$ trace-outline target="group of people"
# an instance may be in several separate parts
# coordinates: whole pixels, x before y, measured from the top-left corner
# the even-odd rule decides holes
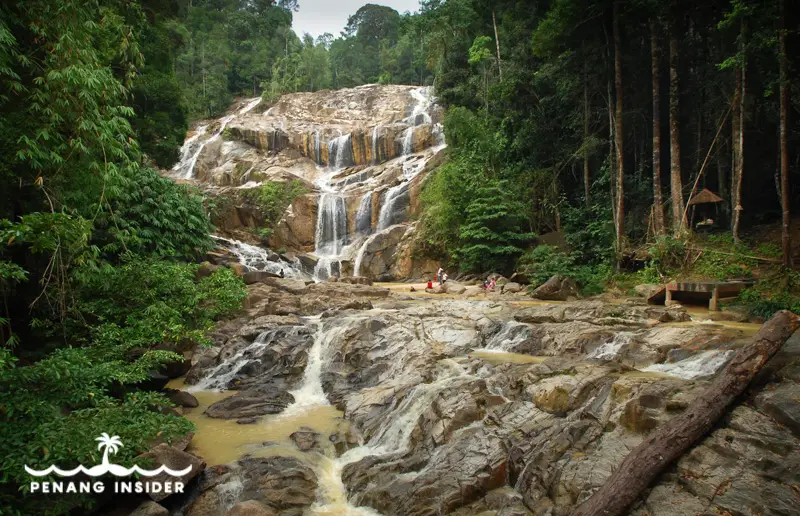
[[[481,288],[488,290],[492,290],[492,291],[496,288],[497,284],[495,277],[490,279],[488,278],[484,280],[484,282]]]
[[[429,278],[427,282],[426,289],[433,289],[433,281],[438,281],[439,285],[443,285],[447,281],[448,277],[447,273],[440,267],[437,272],[432,279]],[[416,291],[412,286],[412,292]]]

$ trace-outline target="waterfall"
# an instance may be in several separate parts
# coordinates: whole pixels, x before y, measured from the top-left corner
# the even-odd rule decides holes
[[[321,152],[321,139],[319,129],[315,133],[315,161],[318,165],[322,163]]]
[[[346,207],[344,198],[332,193],[322,193],[319,202],[315,236],[315,254],[319,257],[312,277],[317,281],[321,281],[333,276],[341,276],[341,265],[339,261],[332,259],[339,256],[347,242],[347,228]]]
[[[403,141],[402,150],[402,155],[406,156],[411,154],[413,149],[413,142],[414,126],[412,126],[406,129]]]
[[[186,389],[190,392],[217,390],[226,390],[229,384],[243,367],[254,360],[260,360],[258,354],[280,337],[284,337],[286,333],[286,328],[278,328],[261,333],[253,342],[216,366],[198,383]],[[296,332],[303,327],[298,326],[292,331]]]
[[[513,352],[517,346],[530,339],[532,332],[531,326],[513,321],[509,321],[503,325],[500,331],[499,331],[488,338],[485,346],[485,350],[492,351]]]
[[[323,322],[317,322],[314,343],[308,353],[307,363],[305,368],[302,382],[299,388],[290,392],[294,398],[294,403],[285,409],[284,414],[293,414],[314,406],[330,404],[324,391],[322,384],[321,375],[325,365],[329,364],[336,349],[334,345],[348,329],[347,325],[336,326],[326,330]]]
[[[186,168],[189,164],[190,160],[194,159],[195,160],[200,151],[193,153],[193,146],[198,139],[206,133],[207,125],[199,125],[193,135],[185,140],[180,149],[180,159],[173,167],[172,171],[178,171]]]
[[[247,113],[255,107],[262,101],[261,97],[259,97],[249,101],[248,104],[239,111],[239,115],[243,115]]]
[[[194,155],[193,155],[185,169],[186,170],[182,179],[192,179],[194,176],[194,169],[199,156],[206,144],[215,140],[220,136],[227,126],[230,121],[234,118],[234,115],[229,115],[220,119],[220,125],[217,131],[208,139],[201,144]],[[205,133],[205,126],[203,126],[203,133]],[[179,168],[183,170],[184,166]]]
[[[279,275],[282,269],[286,278],[304,279],[308,277],[302,270],[302,265],[296,257],[293,261],[288,261],[282,257],[268,250],[242,242],[217,236],[212,236],[215,240],[219,242],[237,258],[237,260],[249,270],[256,270],[265,271]]]
[[[379,126],[377,125],[373,127],[372,136],[372,163],[376,165],[379,161],[378,150],[378,132]]]
[[[367,192],[361,199],[356,214],[356,231],[363,235],[369,235],[372,230],[371,226],[372,222],[372,192]]]
[[[634,336],[633,332],[618,332],[609,342],[604,343],[587,355],[587,358],[592,358],[602,360],[612,360],[618,356],[621,351],[629,346],[633,340]]]
[[[348,133],[333,139],[328,142],[328,165],[337,169],[341,169],[353,165],[352,135]]]
[[[369,245],[378,237],[379,233],[377,233],[372,235],[363,242],[357,253],[354,266],[353,276],[361,276],[361,268],[363,261],[364,256]]]
[[[647,372],[658,372],[678,377],[683,379],[690,380],[714,375],[720,368],[724,366],[735,353],[733,350],[712,350],[698,353],[686,359],[672,363],[653,364],[640,370]]]
[[[320,198],[315,236],[316,246],[315,252],[319,256],[338,256],[347,241],[347,232],[346,209],[344,198],[334,194],[323,193]]]
[[[408,190],[410,183],[406,181],[386,191],[380,210],[377,229],[380,231],[403,221],[405,217],[405,208],[401,201],[408,198]]]

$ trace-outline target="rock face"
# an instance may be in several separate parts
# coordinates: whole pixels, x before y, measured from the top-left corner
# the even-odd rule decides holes
[[[212,196],[217,197],[213,221],[221,234],[254,244],[266,243],[270,248],[314,255],[337,263],[335,275],[352,275],[356,255],[368,237],[398,224],[406,226],[410,218],[420,211],[419,197],[424,180],[442,161],[439,151],[443,148],[442,110],[435,102],[430,88],[392,85],[368,85],[352,89],[283,95],[276,104],[267,107],[256,98],[234,107],[222,119],[202,122],[184,143],[181,160],[170,175],[198,183]],[[374,240],[374,249],[366,254],[380,253],[379,257],[366,264],[368,269],[381,272],[363,275],[375,278],[382,274],[405,278],[407,274],[427,272],[431,267],[411,258],[410,236],[399,230],[397,234]],[[294,198],[280,219],[269,221],[268,236],[257,230],[267,224],[258,204],[258,189],[266,182],[297,182],[306,192]],[[314,270],[313,274],[324,279],[333,273]]]
[[[537,299],[545,300],[566,301],[577,296],[578,295],[576,282],[570,278],[556,275],[552,277],[541,286],[537,287],[531,295]]]
[[[295,428],[281,452],[294,457],[249,458],[205,472],[198,497],[186,512],[187,516],[243,511],[259,514],[300,514],[316,501],[319,513],[340,514],[344,497],[351,506],[368,506],[385,515],[496,514],[569,514],[616,470],[630,450],[683,410],[705,389],[746,338],[740,326],[711,323],[691,324],[685,310],[677,306],[657,307],[635,300],[611,304],[594,300],[553,303],[519,308],[511,292],[483,300],[431,295],[426,302],[390,295],[386,289],[342,282],[308,284],[295,280],[268,278],[249,287],[250,293],[262,295],[237,324],[221,326],[214,335],[215,350],[196,362],[189,376],[199,383],[219,381],[240,392],[210,408],[227,417],[255,416],[298,402],[329,403],[342,411],[349,427],[332,429]],[[795,514],[800,466],[799,416],[800,334],[773,359],[735,409],[651,486],[629,514]],[[321,316],[301,319],[293,315],[274,315],[276,303],[304,313]],[[367,298],[372,310],[342,308]]]
[[[189,506],[185,512],[185,516],[264,516],[276,514],[300,516],[316,499],[317,478],[313,471],[295,458],[283,457],[241,459],[232,465],[218,467],[206,472],[200,486],[201,493]],[[237,498],[243,500],[237,504]]]
[[[195,456],[162,443],[154,447],[151,451],[141,455],[138,458],[152,461],[154,467],[158,467],[164,465],[173,470],[182,470],[190,466],[192,466],[188,473],[180,477],[175,477],[163,472],[153,477],[148,478],[149,481],[163,484],[171,484],[178,481],[183,482],[184,486],[191,480],[203,472],[206,463],[201,459]],[[166,492],[166,489],[162,489],[159,493],[149,493],[149,496],[156,502],[168,497],[170,493]]]

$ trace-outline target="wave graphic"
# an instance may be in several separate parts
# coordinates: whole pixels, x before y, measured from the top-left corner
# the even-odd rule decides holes
[[[29,474],[36,477],[42,477],[54,473],[62,477],[68,477],[83,473],[92,477],[102,476],[108,473],[118,477],[128,476],[137,473],[146,477],[153,477],[163,473],[177,477],[181,477],[189,473],[192,468],[192,464],[181,470],[175,470],[168,468],[165,464],[154,470],[144,469],[136,465],[130,468],[126,468],[122,466],[114,464],[101,464],[88,468],[82,465],[74,469],[70,470],[63,470],[54,465],[42,470],[35,470],[26,465],[24,467],[25,471]]]

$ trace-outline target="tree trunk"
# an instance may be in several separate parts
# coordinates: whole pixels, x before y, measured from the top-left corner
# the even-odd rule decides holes
[[[731,118],[731,168],[729,193],[730,195],[729,210],[731,229],[733,228],[733,219],[737,205],[736,192],[739,158],[738,160],[739,144],[739,126],[740,118],[739,114],[740,108],[741,86],[741,78],[740,71],[737,67],[734,71],[735,77],[735,83],[731,109],[732,113]]]
[[[622,463],[599,490],[577,508],[573,516],[610,516],[622,514],[661,472],[711,429],[727,408],[747,387],[754,376],[783,345],[800,325],[800,318],[791,312],[781,311],[774,315],[757,333],[750,344],[741,349],[709,388],[701,395],[681,414],[672,418],[627,455]]]
[[[498,73],[500,81],[502,81],[502,68],[501,59],[500,46],[498,34],[495,14],[495,10],[493,8],[492,13],[492,18],[495,38],[496,46]]]
[[[613,34],[615,54],[614,58],[616,99],[615,114],[615,137],[617,172],[616,195],[617,200],[616,209],[617,216],[616,241],[618,254],[622,251],[624,243],[624,158],[623,135],[623,96],[621,39],[619,25],[619,0],[615,0],[613,7]]]
[[[588,85],[588,80],[584,72],[584,93],[583,91],[584,109],[583,131],[584,135],[583,144],[584,149],[583,156],[583,175],[586,207],[589,208],[591,204],[590,199],[590,165],[588,149],[586,147],[589,136],[589,112]]]
[[[653,122],[653,135],[652,148],[653,170],[654,214],[654,229],[656,235],[662,235],[664,231],[664,216],[661,177],[661,131],[660,108],[660,82],[661,78],[659,62],[660,52],[657,31],[657,23],[655,19],[650,21],[651,39],[652,96]]]
[[[615,143],[614,118],[614,102],[612,94],[612,87],[610,77],[607,84],[608,121],[609,135],[609,151],[608,160],[609,174],[610,196],[612,208],[612,215],[616,235],[618,224],[617,216],[615,191],[616,185],[616,170],[614,154]]]
[[[678,237],[683,230],[684,224],[684,202],[682,192],[680,133],[679,87],[678,62],[679,46],[677,20],[678,13],[673,2],[669,32],[670,67],[669,112],[670,138],[670,167],[672,210],[673,215],[672,220],[673,234]]]
[[[780,165],[781,187],[782,221],[782,236],[783,262],[785,267],[792,268],[792,259],[790,225],[790,192],[788,162],[789,158],[788,151],[788,135],[787,124],[789,100],[788,68],[786,48],[785,8],[786,0],[781,0],[780,6],[779,47],[780,77]]]
[[[746,85],[746,64],[745,45],[744,41],[746,25],[743,22],[740,46],[740,51],[741,67],[740,71],[737,75],[737,89],[740,93],[739,98],[738,112],[739,116],[737,132],[736,173],[733,188],[733,197],[734,207],[732,221],[732,234],[735,242],[739,243],[740,239],[739,232],[740,219],[743,209],[741,203],[741,189],[743,181],[744,161],[744,135],[745,113]]]

